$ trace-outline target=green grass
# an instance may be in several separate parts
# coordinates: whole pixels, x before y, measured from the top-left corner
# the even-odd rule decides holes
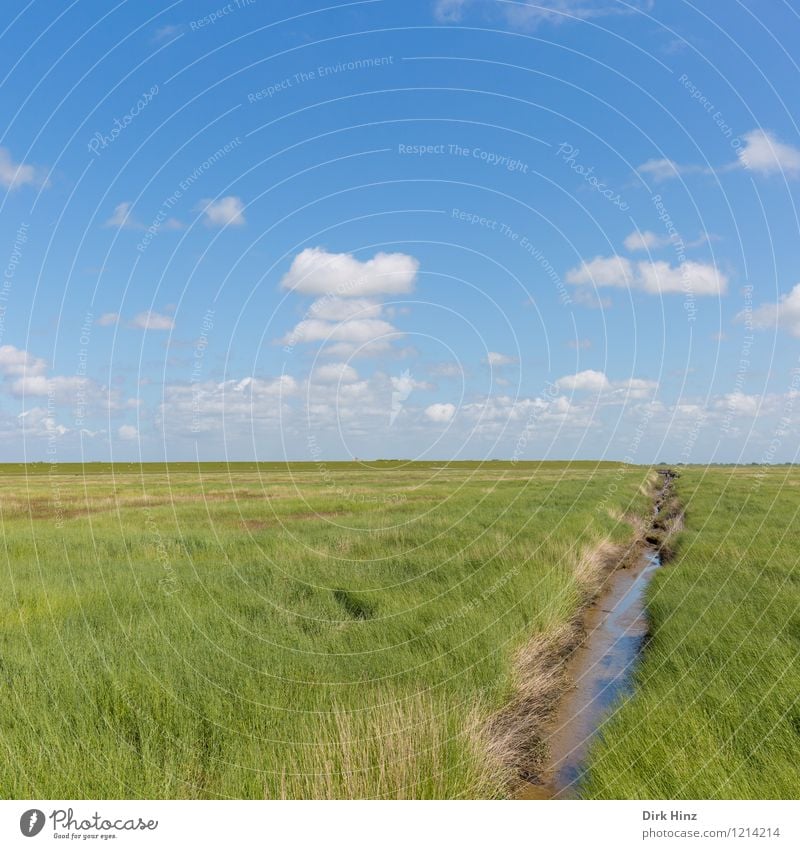
[[[677,557],[659,572],[649,590],[649,606],[653,634],[637,678],[638,688],[604,727],[603,740],[592,752],[589,781],[583,794],[592,798],[765,798],[796,799],[800,758],[800,569],[798,565],[798,511],[800,507],[800,470],[787,468],[684,469],[676,488],[688,511]]]
[[[486,718],[506,704],[513,690],[513,653],[536,635],[550,633],[572,617],[582,601],[580,554],[607,538],[620,543],[632,534],[620,515],[647,509],[642,487],[649,470],[608,464],[386,463],[314,464],[8,466],[0,470],[3,591],[0,604],[0,796],[18,798],[492,797],[503,793],[504,772],[485,753]]]

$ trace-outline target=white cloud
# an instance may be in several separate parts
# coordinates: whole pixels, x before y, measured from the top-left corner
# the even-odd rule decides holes
[[[560,390],[567,391],[579,391],[600,392],[612,386],[605,373],[593,370],[586,370],[573,375],[568,375],[558,379],[555,384]]]
[[[500,367],[508,365],[516,364],[517,360],[512,356],[496,352],[488,352],[486,360],[487,364],[491,367]]]
[[[378,253],[371,259],[363,262],[348,253],[331,254],[322,248],[316,247],[306,249],[296,256],[289,270],[280,282],[282,287],[301,294],[314,295],[335,295],[342,298],[411,293],[415,285],[419,264],[415,258],[401,253]]]
[[[352,383],[358,380],[359,376],[356,370],[351,366],[345,363],[331,363],[320,366],[314,370],[313,377],[315,381],[326,383]]]
[[[643,399],[650,398],[658,387],[657,382],[639,378],[631,378],[621,381],[615,381],[611,386],[617,394],[622,395],[627,399]]]
[[[9,149],[0,146],[0,184],[12,191],[20,188],[25,185],[40,186],[44,185],[44,180],[35,167],[26,164],[13,162]]]
[[[709,296],[722,294],[727,291],[728,278],[713,265],[689,260],[677,266],[672,266],[664,261],[650,263],[641,261],[638,265],[639,288],[650,293],[671,293],[684,292],[699,296]]]
[[[123,425],[118,428],[118,435],[120,439],[128,441],[137,440],[139,436],[139,432],[136,426],[130,425]]]
[[[584,261],[578,267],[568,270],[566,277],[567,282],[574,285],[594,285],[598,287],[612,287],[625,288],[630,287],[633,279],[633,267],[630,260],[620,256],[604,257],[598,256],[588,262]]]
[[[42,375],[46,369],[46,362],[42,359],[35,357],[28,352],[10,345],[2,345],[0,349],[0,375],[9,376]]]
[[[742,167],[760,174],[767,175],[778,173],[783,173],[791,177],[800,176],[800,149],[779,141],[772,133],[759,129],[755,129],[743,135],[745,144],[738,152],[739,160]]]
[[[246,223],[244,215],[244,205],[240,197],[234,196],[227,196],[217,200],[207,199],[202,199],[195,210],[204,212],[206,226],[213,227],[236,226],[242,226]]]
[[[614,403],[624,402],[633,399],[642,399],[651,397],[658,386],[657,382],[639,378],[631,378],[615,381],[611,381],[604,372],[593,370],[585,370],[573,375],[568,375],[558,379],[555,384],[560,391],[571,392],[608,393],[608,400]]]
[[[28,436],[41,437],[63,436],[69,432],[68,428],[57,423],[55,419],[48,410],[40,407],[34,407],[19,414],[17,418],[18,424]]]
[[[88,390],[96,388],[94,384],[79,376],[58,376],[48,377],[42,374],[36,375],[27,375],[16,379],[11,383],[10,390],[12,394],[18,397],[26,396],[51,397],[57,402],[61,403],[74,401],[80,393],[86,394]]]
[[[624,239],[624,245],[627,250],[632,252],[639,251],[648,251],[655,250],[670,244],[671,240],[668,235],[661,236],[651,231],[633,231]]]
[[[614,256],[610,257],[596,257],[567,272],[566,281],[574,285],[593,285],[599,287],[610,287],[638,289],[651,294],[687,293],[696,296],[722,295],[727,291],[728,277],[712,264],[689,261],[673,266],[664,261],[640,261],[635,264],[625,257]]]
[[[326,296],[313,302],[308,313],[315,318],[330,321],[344,321],[354,318],[379,318],[382,313],[382,304],[370,299],[362,298],[343,298],[335,296]]]
[[[109,312],[103,314],[97,319],[95,323],[100,326],[110,326],[118,324],[120,317],[118,313]]]
[[[751,319],[754,327],[761,330],[779,328],[786,330],[794,336],[800,338],[800,284],[796,284],[788,294],[782,295],[777,303],[765,303],[753,310]],[[741,313],[737,316],[737,320],[742,321],[748,318],[746,313]]]
[[[313,319],[307,319],[302,321],[288,334],[280,341],[286,345],[294,345],[300,343],[323,342],[342,342],[357,345],[372,342],[383,336],[396,335],[400,332],[388,322],[378,319],[357,319],[341,322],[330,322]]]
[[[765,396],[748,395],[739,391],[724,395],[714,401],[714,406],[719,409],[726,409],[731,415],[747,417],[753,417],[758,411]]]
[[[682,172],[682,167],[672,160],[664,158],[658,159],[650,159],[637,168],[638,172],[653,179],[656,182],[661,182],[679,177]]]
[[[423,414],[431,421],[438,423],[446,423],[452,420],[456,411],[455,405],[448,403],[437,403],[427,407]]]
[[[187,431],[209,433],[221,433],[223,416],[225,420],[225,430],[239,426],[246,431],[257,422],[276,424],[289,412],[285,401],[298,395],[300,388],[296,380],[287,374],[273,379],[248,377],[239,380],[233,379],[222,382],[209,381],[191,384],[167,384],[164,388],[164,402],[160,410],[161,419],[170,431]]]
[[[131,211],[133,204],[129,200],[118,204],[114,209],[112,216],[104,222],[104,226],[120,229],[139,229],[140,225],[132,218]]]
[[[134,316],[129,325],[133,329],[166,331],[174,329],[174,320],[169,316],[152,311],[143,311]]]

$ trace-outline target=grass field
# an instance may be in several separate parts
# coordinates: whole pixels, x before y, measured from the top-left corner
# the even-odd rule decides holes
[[[596,798],[771,798],[794,799],[798,797],[798,764],[800,760],[800,569],[798,565],[798,512],[800,508],[800,472],[794,467],[684,470],[676,487],[687,512],[677,558],[659,572],[650,588],[649,603],[653,634],[637,678],[638,690],[605,726],[602,743],[593,750],[590,779],[585,795]]]
[[[648,509],[647,469],[605,464],[389,463],[103,467],[8,466],[0,470],[4,587],[0,602],[0,796],[20,798],[325,797],[495,797],[506,790],[503,760],[488,755],[487,721],[514,696],[516,657],[530,641],[557,632],[572,618],[597,575],[589,553],[605,539],[622,544],[633,532],[619,517]]]

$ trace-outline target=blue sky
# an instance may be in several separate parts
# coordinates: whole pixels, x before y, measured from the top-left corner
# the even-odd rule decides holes
[[[0,460],[27,460],[454,458],[607,458],[643,462],[779,462],[796,460],[800,414],[800,265],[796,200],[800,186],[800,143],[796,112],[800,15],[791,3],[573,0],[534,4],[475,0],[336,2],[69,3],[55,19],[50,3],[7,3],[0,170],[3,279],[0,283]]]

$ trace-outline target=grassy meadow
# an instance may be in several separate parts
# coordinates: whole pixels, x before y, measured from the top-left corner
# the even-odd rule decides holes
[[[606,539],[621,544],[633,534],[622,514],[648,511],[647,469],[595,463],[384,463],[360,464],[9,466],[0,468],[3,592],[0,596],[0,797],[8,798],[400,798],[492,798],[506,793],[507,770],[487,751],[486,722],[514,696],[516,657],[528,641],[554,633],[574,616],[595,576],[586,555]],[[772,683],[791,646],[786,600],[769,613],[777,644],[764,674]],[[668,624],[669,583],[662,578],[654,602],[659,621]],[[742,651],[742,669],[761,660],[762,644],[751,639]],[[743,637],[759,626],[756,613],[733,617]],[[697,569],[688,567],[672,598],[685,598]],[[776,593],[790,564],[767,564]],[[766,696],[767,707],[778,718],[781,701]],[[716,560],[715,542],[708,541],[702,551]],[[730,571],[733,552],[717,568]],[[681,484],[690,496],[691,478]]]
[[[800,574],[797,533],[800,508],[800,470],[791,467],[683,469],[675,487],[686,510],[686,528],[680,538],[677,557],[657,573],[648,591],[652,636],[637,675],[637,691],[604,726],[602,742],[593,749],[585,795],[592,798],[797,799],[800,755]]]

